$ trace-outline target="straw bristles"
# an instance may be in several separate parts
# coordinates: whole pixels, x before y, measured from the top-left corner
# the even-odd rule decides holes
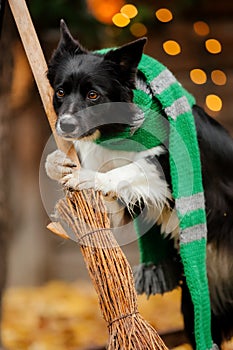
[[[63,220],[70,226],[78,241],[88,270],[98,296],[101,309],[104,318],[107,323],[109,331],[109,339],[108,350],[136,350],[167,350],[167,348],[157,333],[141,316],[138,312],[136,291],[135,290],[132,272],[128,262],[116,241],[110,229],[110,224],[101,193],[90,190],[78,192],[69,192],[66,197],[58,202],[56,208],[59,217]]]

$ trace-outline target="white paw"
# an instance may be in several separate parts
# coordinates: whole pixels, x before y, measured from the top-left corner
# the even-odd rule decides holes
[[[45,166],[46,172],[49,177],[54,180],[61,181],[62,178],[67,175],[72,173],[72,172],[76,167],[76,166],[72,161],[72,160],[65,155],[66,154],[59,150],[57,150],[52,153],[48,155],[46,161]]]
[[[99,190],[104,192],[105,194],[105,183],[104,179],[106,176],[106,174],[93,171],[88,169],[82,168],[81,168],[77,170],[73,170],[72,173],[68,174],[61,179],[60,182],[67,188],[76,190],[93,189],[96,191]]]

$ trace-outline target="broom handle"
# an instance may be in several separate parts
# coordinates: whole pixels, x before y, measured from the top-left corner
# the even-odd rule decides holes
[[[50,85],[46,76],[47,66],[41,47],[28,10],[25,0],[8,0],[9,4],[21,38],[25,51],[33,73],[41,98],[44,108],[56,142],[58,148],[65,153],[80,167],[80,163],[77,154],[72,143],[64,140],[57,135],[55,127],[56,123],[57,117],[53,108],[52,100],[53,96],[53,91]]]

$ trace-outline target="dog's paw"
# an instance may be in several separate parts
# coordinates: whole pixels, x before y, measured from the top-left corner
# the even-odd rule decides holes
[[[45,166],[46,172],[49,177],[54,180],[61,181],[62,178],[67,175],[72,173],[72,172],[76,166],[72,161],[72,160],[65,155],[66,154],[59,150],[57,150],[52,153],[48,155],[46,161]]]
[[[90,189],[94,189],[95,191],[99,190],[103,192],[104,193],[106,193],[106,190],[105,185],[106,181],[104,180],[106,174],[93,171],[88,169],[82,168],[81,168],[77,170],[73,170],[72,173],[65,175],[60,181],[63,186],[69,189],[78,190]]]

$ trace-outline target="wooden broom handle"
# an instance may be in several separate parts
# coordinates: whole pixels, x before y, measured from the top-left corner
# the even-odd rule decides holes
[[[47,69],[48,69],[42,50],[27,7],[25,0],[8,0],[9,4],[21,38],[22,42],[38,88],[44,108],[56,142],[58,148],[65,153],[80,167],[80,163],[77,154],[72,143],[64,140],[57,135],[55,128],[56,121],[57,117],[55,112],[53,108],[52,100],[53,96],[53,91],[46,76]]]

